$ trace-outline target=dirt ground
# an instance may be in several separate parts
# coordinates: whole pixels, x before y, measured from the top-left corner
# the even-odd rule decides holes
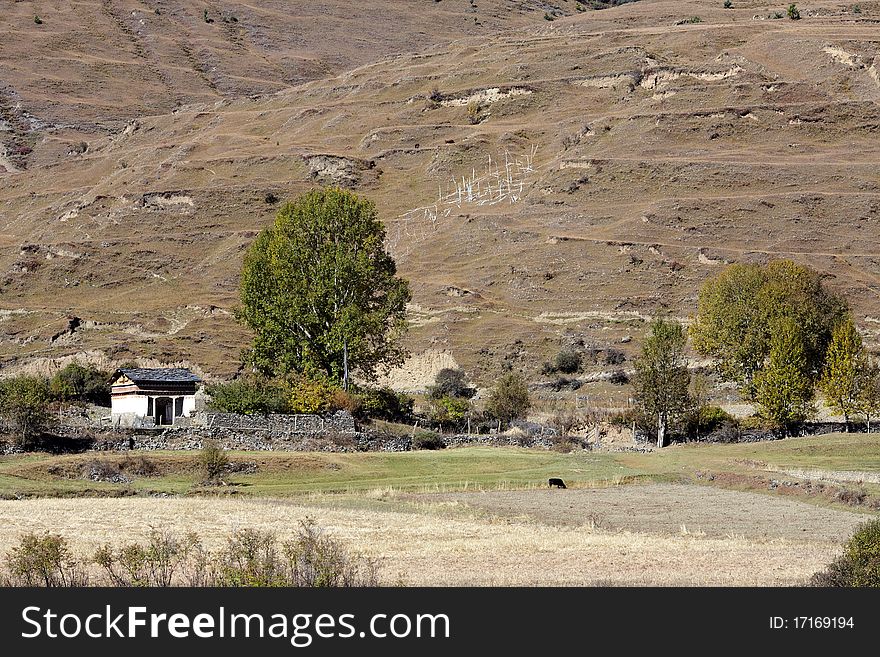
[[[748,538],[843,542],[852,532],[852,528],[867,517],[860,514],[821,508],[787,499],[710,487],[669,484],[648,484],[599,489],[541,490],[446,494],[434,497],[439,500],[455,501],[503,518],[525,518],[549,525],[566,526],[591,525],[603,530],[659,534],[695,533],[713,537],[742,536]]]

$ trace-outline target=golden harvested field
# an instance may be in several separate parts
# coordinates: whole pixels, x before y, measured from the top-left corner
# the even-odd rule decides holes
[[[248,527],[275,530],[281,537],[291,534],[300,520],[308,515],[354,550],[381,559],[383,580],[411,585],[792,585],[802,583],[833,557],[843,539],[864,516],[761,495],[686,485],[667,501],[681,518],[692,517],[702,507],[703,528],[692,525],[662,527],[636,519],[621,529],[610,516],[603,518],[600,506],[615,498],[634,509],[670,493],[669,486],[635,485],[604,490],[604,501],[583,509],[592,491],[517,491],[505,505],[488,493],[459,494],[447,500],[377,491],[357,496],[315,496],[293,500],[267,499],[236,500],[195,498],[41,499],[0,502],[0,552],[4,552],[26,531],[52,530],[70,538],[76,552],[88,553],[101,543],[141,539],[153,528],[198,532],[209,546],[217,544],[228,531]],[[574,520],[562,525],[534,509],[552,497],[555,504],[568,499]],[[738,507],[750,510],[747,523],[736,519]],[[531,514],[522,509],[526,499],[533,508]],[[727,525],[729,535],[714,530]],[[783,522],[790,531],[779,531]]]

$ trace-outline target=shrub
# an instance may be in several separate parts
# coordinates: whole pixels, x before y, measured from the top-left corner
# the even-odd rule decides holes
[[[332,409],[333,400],[338,388],[325,379],[321,378],[312,379],[304,376],[295,375],[286,380],[288,410],[293,413],[314,414],[323,413]]]
[[[836,559],[824,571],[814,574],[811,581],[812,586],[833,587],[880,587],[880,519],[874,519],[860,525],[846,544],[842,555]]]
[[[435,103],[440,103],[444,98],[443,94],[437,88],[433,88],[429,96],[429,100]]]
[[[466,110],[469,123],[476,124],[480,123],[482,119],[481,115],[481,111],[482,107],[477,101],[470,101],[467,105]]]
[[[736,423],[735,419],[720,407],[706,404],[699,407],[690,412],[685,419],[685,430],[688,435],[692,437],[698,437],[702,435],[711,434],[723,426],[732,423]]]
[[[225,548],[213,557],[215,562],[212,584],[218,586],[239,586],[256,587],[275,586],[298,587],[337,587],[376,586],[378,582],[376,563],[359,555],[350,555],[342,544],[322,532],[311,518],[302,519],[296,538],[280,545],[274,533],[247,529],[236,532],[229,539]]]
[[[159,469],[156,463],[145,456],[141,455],[135,456],[126,455],[119,463],[119,469],[127,473],[140,476],[152,476],[158,474]]]
[[[60,401],[74,401],[91,403],[103,406],[110,406],[110,390],[107,382],[110,375],[90,365],[81,365],[76,362],[72,362],[55,374],[50,381],[50,390],[53,397]]]
[[[210,397],[209,408],[219,412],[249,414],[259,414],[282,413],[288,411],[288,402],[284,387],[277,382],[263,377],[255,376],[251,376],[227,383],[208,385],[206,391]]]
[[[20,445],[25,446],[29,444],[44,432],[49,422],[50,417],[48,407],[50,399],[49,386],[44,378],[28,376],[20,376],[0,382],[0,414],[10,425]]]
[[[620,365],[626,361],[626,357],[623,351],[614,348],[610,348],[605,351],[605,356],[604,361],[606,365]]]
[[[724,0],[724,4],[723,5],[725,9],[729,9],[733,8],[733,5],[732,0]]]
[[[194,546],[198,541],[194,534],[189,535],[184,541],[179,540],[169,533],[152,529],[146,546],[135,543],[126,544],[115,550],[108,544],[98,547],[92,560],[103,569],[110,583],[115,586],[132,587],[167,587],[172,585],[174,573],[185,557],[190,546]]]
[[[67,540],[59,535],[47,533],[42,535],[27,533],[21,537],[17,546],[13,547],[6,557],[6,565],[11,577],[11,584],[26,586],[67,587],[85,586],[87,578],[81,566],[70,552]]]
[[[444,449],[447,445],[441,436],[434,432],[428,431],[423,431],[416,434],[413,438],[412,445],[414,450],[435,450]]]
[[[580,353],[571,349],[563,349],[556,355],[554,363],[556,371],[569,374],[574,373],[579,371],[581,367],[582,357]]]
[[[444,397],[431,399],[431,418],[434,422],[441,423],[449,423],[458,426],[465,422],[471,409],[471,403],[466,399],[446,396]]]
[[[528,389],[524,380],[518,374],[508,373],[500,379],[490,394],[486,404],[486,410],[489,415],[505,424],[509,424],[511,420],[525,417],[531,405]]]
[[[370,388],[358,390],[357,395],[360,401],[360,407],[359,412],[366,417],[394,422],[406,422],[410,420],[413,414],[414,402],[413,398],[403,393],[398,393],[386,386],[378,389]]]
[[[630,379],[626,372],[623,370],[614,370],[610,375],[608,381],[614,385],[624,385],[628,383]]]
[[[198,459],[199,466],[207,481],[213,481],[219,479],[226,470],[229,465],[229,460],[225,451],[214,441],[210,440],[206,440],[200,453]]]
[[[331,394],[329,405],[329,410],[334,411],[346,411],[355,416],[359,415],[361,401],[359,397],[342,389],[334,389]]]
[[[34,23],[38,25],[39,25],[43,24],[43,20],[37,15],[34,15]]]
[[[787,15],[789,19],[794,20],[798,20],[801,18],[800,13],[796,5],[792,3],[789,6],[787,10]]]
[[[446,397],[470,399],[476,394],[476,390],[468,386],[465,373],[462,369],[443,368],[436,374],[434,385],[429,388],[429,396],[434,399],[438,399]]]

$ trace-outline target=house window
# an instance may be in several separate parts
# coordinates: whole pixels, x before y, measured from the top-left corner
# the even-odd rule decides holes
[[[183,414],[183,397],[179,397],[175,399],[174,417],[181,417]]]

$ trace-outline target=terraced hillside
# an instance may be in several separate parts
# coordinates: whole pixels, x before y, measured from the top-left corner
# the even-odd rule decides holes
[[[532,372],[564,341],[582,339],[608,348],[640,334],[646,318],[662,312],[684,317],[693,312],[699,283],[725,263],[790,257],[827,272],[831,286],[850,296],[860,328],[876,347],[880,318],[877,235],[880,207],[880,44],[880,2],[861,2],[858,14],[845,2],[802,3],[800,21],[771,18],[785,7],[762,0],[734,2],[735,9],[723,9],[721,1],[643,2],[505,28],[489,36],[469,36],[420,53],[399,55],[257,98],[217,99],[210,95],[168,113],[139,117],[115,133],[57,158],[39,142],[26,171],[0,174],[0,357],[9,371],[76,354],[123,361],[139,355],[165,362],[189,361],[211,374],[228,375],[237,369],[239,348],[247,337],[232,319],[241,254],[284,198],[318,184],[343,184],[373,199],[387,223],[389,245],[414,289],[410,348],[424,357],[415,368],[458,362],[483,382],[508,362]]]

